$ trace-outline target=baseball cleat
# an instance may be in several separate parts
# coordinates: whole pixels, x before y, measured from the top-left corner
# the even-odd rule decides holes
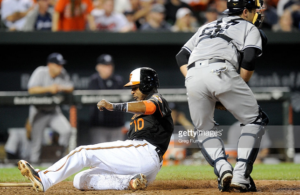
[[[246,184],[240,183],[235,182],[231,183],[230,187],[234,188],[235,189],[240,190],[240,192],[257,192],[256,186],[252,178],[251,177],[250,175],[250,184]]]
[[[147,180],[145,175],[143,174],[138,174],[134,176],[129,183],[129,189],[134,190],[142,190],[146,189],[147,185]]]
[[[44,188],[40,178],[37,171],[35,170],[34,169],[28,162],[24,160],[20,160],[18,163],[18,168],[21,172],[22,175],[30,180],[32,183],[34,190],[38,192],[44,192]]]
[[[219,191],[223,192],[226,191],[230,191],[230,186],[233,175],[232,177],[232,171],[225,171],[221,174],[223,175],[219,178],[218,179],[218,185]]]

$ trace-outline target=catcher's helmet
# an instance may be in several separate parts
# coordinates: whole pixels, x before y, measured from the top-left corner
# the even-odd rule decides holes
[[[264,0],[228,0],[227,3],[227,9],[222,13],[225,14],[233,14],[241,12],[246,8],[250,10],[253,9],[262,9],[263,1]],[[261,11],[260,11],[256,13],[252,22],[255,26],[259,27],[262,22],[262,18]]]
[[[258,0],[228,0],[227,3],[227,9],[222,13],[227,14],[232,14],[240,12],[247,8],[247,9],[251,9],[255,8],[259,9],[261,7],[257,4],[261,2]]]
[[[155,70],[151,68],[147,67],[141,67],[143,68],[138,68],[132,71],[130,75],[129,82],[123,87],[130,87],[135,85],[139,85],[139,88],[142,93],[147,94],[153,90],[154,88],[158,88],[159,86],[159,81],[158,76]]]

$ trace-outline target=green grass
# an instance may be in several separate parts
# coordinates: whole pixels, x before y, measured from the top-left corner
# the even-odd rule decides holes
[[[186,166],[180,165],[182,166],[173,166],[163,167],[157,176],[157,180],[206,180],[217,179],[213,172],[213,168],[207,165],[195,166]],[[288,164],[282,163],[284,164],[272,165],[255,165],[252,173],[252,177],[257,180],[300,180],[300,164]],[[28,180],[22,176],[17,168],[2,168],[0,171],[0,182],[28,182]],[[75,175],[75,174],[66,179],[68,181],[72,181]],[[39,168],[42,170],[44,168]]]

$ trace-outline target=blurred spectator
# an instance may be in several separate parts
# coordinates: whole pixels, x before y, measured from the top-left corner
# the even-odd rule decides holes
[[[126,18],[123,14],[117,13],[114,12],[114,1],[112,0],[104,0],[102,5],[103,9],[94,9],[91,13],[94,18],[96,27],[97,30],[102,31],[121,32],[126,32],[130,30],[126,27],[128,23]]]
[[[170,102],[169,105],[170,108],[172,112],[171,111],[171,116],[173,120],[173,122],[175,126],[178,125],[183,126],[186,130],[190,129],[194,129],[194,127],[192,123],[187,119],[185,114],[182,112],[178,110],[177,105],[176,103],[172,102]]]
[[[293,21],[291,13],[289,10],[286,10],[282,15],[279,20],[279,23],[276,25],[274,25],[273,30],[276,32],[297,32],[297,29],[293,27]]]
[[[52,23],[52,31],[82,31],[86,29],[86,19],[88,22],[90,30],[95,30],[95,26],[93,17],[90,14],[93,9],[92,1],[90,0],[57,0],[57,3],[53,14]]]
[[[176,17],[177,19],[175,24],[172,28],[172,31],[175,32],[195,32],[196,30],[192,24],[193,22],[193,20],[191,16],[191,12],[190,9],[186,8],[180,8],[177,12]]]
[[[136,31],[137,29],[136,24],[134,18],[134,13],[130,11],[126,11],[125,13],[124,11],[124,14],[127,20],[127,27],[128,31]]]
[[[181,0],[181,1],[186,3],[190,6],[192,7],[193,11],[203,11],[207,9],[207,7],[211,1],[212,0]]]
[[[45,106],[41,105],[36,105],[38,106],[31,105],[29,109],[29,123],[32,127],[31,132],[31,148],[30,161],[34,163],[38,162],[40,157],[42,140],[45,128],[50,127],[54,130],[59,133],[59,144],[64,146],[66,150],[69,144],[69,140],[71,135],[71,127],[69,122],[63,114],[59,106],[55,105],[49,105]],[[40,66],[34,70],[32,74],[28,83],[28,93],[34,95],[52,93],[50,94],[65,93],[71,93],[74,88],[69,76],[63,66],[66,62],[61,54],[57,53],[53,53],[48,56],[47,62],[47,66]]]
[[[277,5],[277,13],[278,17],[281,17],[284,11],[284,7],[286,3],[288,3],[289,0],[279,0],[278,4]]]
[[[276,8],[278,4],[279,0],[264,0],[264,5],[267,4],[269,6]]]
[[[94,9],[103,9],[103,4],[104,0],[93,0],[93,5]]]
[[[124,13],[125,11],[129,11],[131,9],[130,0],[114,0],[114,11],[117,13]]]
[[[263,6],[264,8],[263,12],[264,18],[261,28],[265,30],[265,29],[270,30],[272,30],[273,25],[277,24],[278,20],[278,15],[277,17],[276,9],[273,7],[265,3]]]
[[[219,15],[219,18],[221,16],[222,18],[222,15],[223,17],[222,12],[227,9],[227,1],[225,0],[217,0],[215,1],[216,5],[216,9]]]
[[[174,25],[177,18],[177,13],[180,8],[188,8],[190,11],[191,9],[189,5],[185,3],[180,1],[181,0],[167,0],[167,3],[165,5],[166,12],[165,13],[165,20],[172,25]]]
[[[284,5],[284,9],[288,9],[291,12],[293,21],[293,25],[296,29],[300,30],[300,0],[291,0]]]
[[[135,22],[138,29],[140,28],[142,24],[146,22],[145,18],[147,15],[151,10],[152,6],[152,2],[150,1],[132,0],[130,0],[130,3],[131,9],[126,11],[132,11],[134,13],[133,18]]]
[[[92,127],[90,131],[91,137],[91,143],[89,144],[94,144],[106,142],[119,140],[123,140],[122,129],[124,125],[124,112],[113,112],[105,110],[100,112],[96,106],[91,106],[91,114],[90,118]],[[114,62],[112,56],[107,54],[103,54],[97,58],[97,63],[96,68],[97,72],[93,74],[90,78],[89,89],[95,90],[116,89],[122,89],[124,84],[121,76],[113,74],[114,70]]]
[[[26,19],[25,25],[24,25],[22,30],[25,31],[34,31],[32,30],[41,31],[51,31],[52,25],[52,16],[48,11],[50,3],[50,0],[37,0],[37,3],[32,11],[27,14]]]
[[[208,8],[205,12],[205,17],[206,21],[205,24],[209,23],[218,19],[218,11],[214,8]]]
[[[8,29],[12,31],[17,30],[22,30],[26,20],[25,17],[33,8],[34,2],[31,0],[3,0],[1,4],[1,16],[4,23]]]
[[[143,31],[170,31],[172,26],[164,21],[164,17],[165,9],[163,5],[159,4],[155,4],[154,6],[153,4],[151,11],[147,16],[147,22],[142,25],[140,29]]]

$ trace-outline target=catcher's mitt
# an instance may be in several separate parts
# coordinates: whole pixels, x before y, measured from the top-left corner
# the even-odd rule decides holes
[[[221,102],[216,102],[215,107],[216,109],[223,110],[227,111],[227,110]]]

